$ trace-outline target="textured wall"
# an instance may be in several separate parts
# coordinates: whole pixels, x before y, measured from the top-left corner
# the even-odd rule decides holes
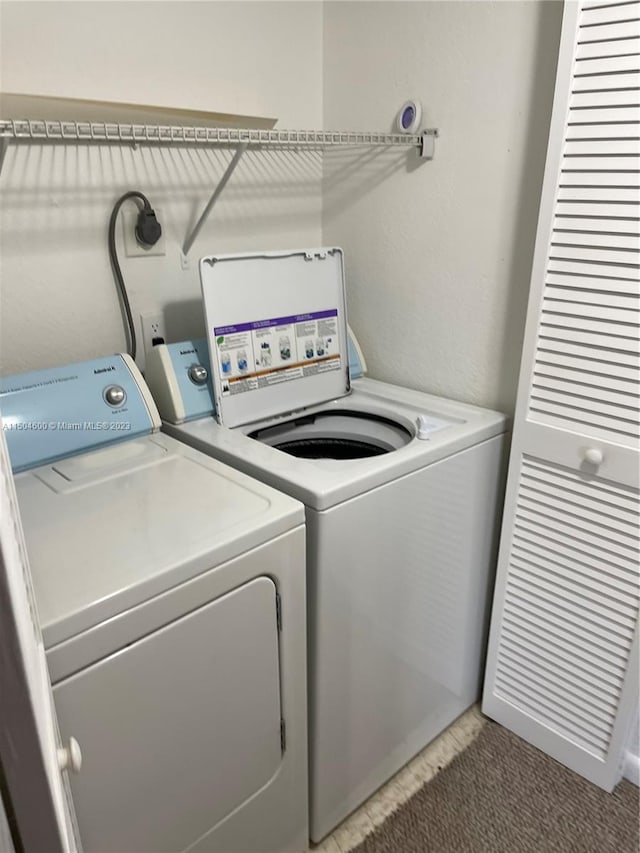
[[[510,412],[513,407],[553,92],[562,10],[560,2],[331,2],[324,4],[324,128],[389,129],[401,104],[409,97],[422,101],[425,126],[436,126],[441,130],[433,162],[420,164],[399,155],[362,156],[357,169],[354,157],[337,156],[326,158],[323,226],[325,241],[342,245],[346,253],[350,322],[363,345],[373,377]]]
[[[0,355],[4,373],[96,356],[125,347],[124,328],[106,249],[106,225],[113,202],[125,190],[138,187],[161,209],[167,241],[166,257],[122,259],[135,314],[163,309],[171,340],[202,332],[196,259],[207,252],[336,243],[346,249],[350,319],[363,344],[374,376],[510,411],[513,403],[561,19],[561,3],[309,2],[54,3],[3,2],[0,8],[1,87],[6,91],[108,99],[279,117],[280,127],[388,129],[402,100],[411,95],[423,101],[426,123],[441,127],[435,161],[418,165],[402,155],[337,153],[325,156],[324,229],[320,232],[319,158],[309,155],[263,153],[246,156],[193,248],[191,270],[180,270],[179,248],[227,163],[227,155],[199,150],[24,146],[10,148],[0,180]]]
[[[0,178],[0,359],[3,374],[94,357],[123,349],[126,344],[122,317],[107,254],[107,224],[114,201],[128,189],[141,189],[160,210],[168,247],[166,257],[121,258],[136,321],[141,312],[164,310],[169,340],[203,332],[197,259],[208,252],[320,244],[320,158],[290,154],[246,154],[191,251],[191,269],[181,270],[178,250],[209,198],[230,157],[228,153],[202,149],[11,145]],[[3,2],[0,6],[0,71],[3,91],[108,100],[275,117],[280,127],[319,127],[322,122],[322,7],[314,2],[54,2]]]

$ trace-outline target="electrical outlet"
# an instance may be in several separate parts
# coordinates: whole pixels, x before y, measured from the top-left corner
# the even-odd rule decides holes
[[[159,343],[166,343],[166,333],[164,321],[164,317],[162,313],[148,313],[140,315],[143,341],[145,353],[148,353],[153,347]]]
[[[139,211],[136,206],[122,212],[123,233],[125,254],[127,257],[146,256],[161,256],[166,254],[165,232],[164,228],[162,212],[154,207],[156,217],[162,228],[162,233],[157,243],[150,247],[145,247],[139,244],[136,238],[135,231]]]

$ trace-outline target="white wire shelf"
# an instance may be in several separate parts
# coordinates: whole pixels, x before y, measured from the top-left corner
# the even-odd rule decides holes
[[[437,129],[428,129],[416,134],[369,132],[282,130],[161,125],[59,120],[7,119],[0,121],[0,172],[8,146],[12,143],[86,143],[121,144],[198,145],[236,148],[235,152],[201,216],[183,243],[182,253],[185,258],[197,236],[243,155],[248,149],[321,150],[334,147],[377,147],[415,149],[422,160],[433,159]]]
[[[416,134],[365,132],[287,130],[275,130],[139,124],[120,124],[116,123],[31,120],[13,120],[0,120],[0,138],[9,141],[94,142],[117,143],[198,144],[205,145],[320,149],[337,146],[378,146],[416,148],[422,154],[425,137],[437,137],[437,130],[433,129]]]

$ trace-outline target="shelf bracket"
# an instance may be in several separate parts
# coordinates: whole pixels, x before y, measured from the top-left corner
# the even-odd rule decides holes
[[[429,160],[433,159],[435,152],[435,139],[439,136],[439,132],[437,128],[433,128],[422,131],[421,135],[420,158]]]
[[[6,153],[8,148],[9,142],[8,138],[5,137],[0,139],[0,174],[1,174],[4,161]]]
[[[186,257],[215,204],[226,185],[247,148],[247,143],[241,143],[237,149],[233,157],[215,189],[209,201],[200,217],[191,232],[185,240],[182,249],[182,256]]]

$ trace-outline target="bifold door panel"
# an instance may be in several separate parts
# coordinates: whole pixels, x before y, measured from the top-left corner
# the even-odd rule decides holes
[[[556,90],[539,220],[499,558],[483,707],[486,713],[609,791],[620,778],[622,757],[638,694],[639,529],[640,337],[640,218],[637,85],[640,69],[640,4],[595,0],[565,3]]]

